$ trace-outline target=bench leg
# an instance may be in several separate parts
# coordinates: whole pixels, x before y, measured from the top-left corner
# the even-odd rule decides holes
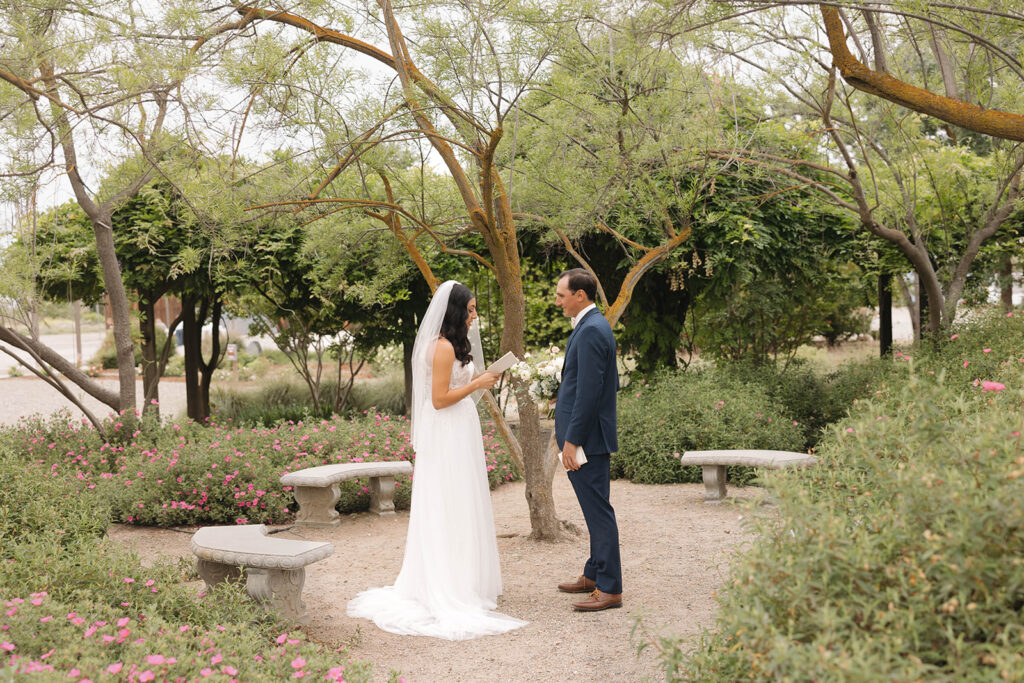
[[[197,558],[196,563],[197,572],[204,581],[209,589],[214,588],[217,584],[229,579],[238,580],[243,576],[244,570],[237,566],[227,565],[207,560]]]
[[[305,574],[304,567],[295,570],[277,569],[267,570],[267,583],[271,594],[270,603],[276,612],[288,619],[302,625],[308,625],[310,620],[306,610],[306,606],[301,597]]]
[[[702,476],[705,487],[705,502],[719,502],[726,497],[726,467],[719,465],[702,465]]]
[[[394,487],[395,481],[394,477],[388,476],[370,477],[370,491],[371,495],[370,506],[370,511],[380,516],[391,515],[395,515],[394,496]]]
[[[340,486],[336,483],[328,487],[313,487],[297,486],[293,488],[293,493],[299,506],[296,517],[296,525],[312,527],[330,527],[337,526],[340,522],[340,516],[335,507],[340,497]]]

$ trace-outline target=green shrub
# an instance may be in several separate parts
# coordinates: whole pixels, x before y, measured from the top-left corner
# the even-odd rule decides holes
[[[633,383],[620,394],[618,422],[620,450],[613,458],[613,476],[626,477],[637,483],[672,483],[701,481],[700,468],[679,465],[679,455],[687,450],[748,449],[802,450],[804,438],[801,427],[771,400],[761,385],[744,383],[728,373],[709,369],[678,371]],[[736,483],[750,481],[754,475],[753,469],[736,467],[729,470],[729,478]]]
[[[105,369],[117,369],[116,345],[112,329],[106,335],[90,362],[91,365],[96,365]],[[138,321],[133,320],[134,358],[134,365],[139,366],[142,362],[142,353]],[[155,332],[157,353],[162,349],[167,337],[165,330],[157,325]],[[172,359],[177,350],[173,345],[170,352]]]
[[[332,403],[337,384],[333,379],[323,379],[320,390],[322,399],[319,412],[314,409],[308,386],[297,377],[289,375],[262,381],[256,388],[215,387],[211,400],[221,420],[230,420],[237,424],[271,426],[287,421],[301,421],[310,418],[329,418],[333,413]],[[404,378],[401,373],[392,372],[378,377],[357,379],[341,412],[345,416],[359,415],[369,411],[400,415],[404,413]],[[254,361],[252,365],[262,365],[261,361]]]
[[[718,371],[749,385],[754,384],[762,386],[769,399],[781,407],[783,412],[801,425],[804,436],[803,450],[815,447],[825,427],[844,417],[855,400],[869,396],[875,387],[887,376],[892,364],[888,359],[848,361],[838,369],[828,374],[821,373],[808,363],[797,360],[785,367],[772,365],[756,366],[744,363],[719,363]]]
[[[289,471],[330,463],[414,460],[407,419],[368,411],[356,419],[286,423],[273,427],[239,428],[226,423],[203,427],[192,423],[165,425],[141,424],[142,429],[130,432],[118,421],[109,425],[110,441],[104,441],[90,426],[68,421],[66,414],[52,420],[34,419],[0,433],[15,461],[21,463],[28,481],[44,480],[70,486],[85,499],[98,501],[118,522],[163,526],[208,524],[283,523],[292,520],[296,504],[289,488],[280,486],[280,476]],[[506,449],[492,427],[486,427],[483,436],[488,477],[492,489],[519,476]],[[367,510],[370,497],[366,479],[342,482],[338,511],[348,513]],[[411,494],[410,477],[402,477],[395,484],[395,507],[408,510]]]
[[[211,675],[239,680],[276,680],[290,678],[297,669],[320,680],[368,681],[372,670],[367,663],[350,662],[332,650],[312,644],[301,633],[289,634],[275,616],[247,598],[241,585],[226,584],[204,597],[192,576],[183,575],[180,565],[161,563],[145,567],[136,556],[102,537],[108,519],[100,497],[72,490],[60,476],[39,476],[0,440],[0,539],[0,598],[5,606],[0,622],[0,679],[6,680],[33,673],[41,680],[198,680]]]
[[[895,370],[871,398],[857,402],[846,420],[828,429],[818,451],[820,466],[797,472],[770,472],[764,476],[778,504],[777,514],[759,516],[755,524],[758,540],[733,566],[727,588],[718,592],[720,611],[716,626],[687,657],[679,640],[664,640],[664,660],[669,680],[1018,680],[1024,676],[1024,421],[1024,364],[1019,360],[1024,320],[990,318],[963,328],[952,342],[895,362]],[[986,391],[981,381],[1001,383],[1005,389]]]
[[[77,495],[76,487],[64,478],[55,476],[40,476],[38,468],[30,466],[16,453],[0,444],[0,507],[0,538],[4,547],[34,538],[49,537],[57,546],[72,544],[82,538],[98,537],[104,534],[110,519],[109,507],[101,500],[89,500],[84,496]],[[60,510],[58,515],[55,509],[59,504]]]

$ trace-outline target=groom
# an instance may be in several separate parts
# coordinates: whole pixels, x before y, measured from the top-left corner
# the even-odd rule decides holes
[[[618,382],[615,341],[610,325],[593,304],[597,287],[597,279],[582,268],[561,273],[556,287],[556,302],[571,321],[573,330],[567,343],[555,413],[555,432],[558,445],[562,451],[562,460],[583,512],[590,537],[590,555],[578,580],[558,585],[559,590],[570,593],[591,593],[584,601],[572,603],[576,611],[597,611],[622,606],[621,572],[618,532],[614,511],[609,501],[610,475],[610,454],[617,450],[616,397]],[[580,466],[576,455],[581,446],[587,461]]]

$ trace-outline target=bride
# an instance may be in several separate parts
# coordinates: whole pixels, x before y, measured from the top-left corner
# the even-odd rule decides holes
[[[474,373],[475,367],[483,367],[475,300],[469,288],[452,280],[438,287],[419,328],[413,350],[412,442],[416,457],[409,523],[403,565],[393,586],[365,590],[348,603],[348,616],[370,619],[383,630],[402,635],[420,635],[459,640],[507,632],[528,623],[493,611],[501,588],[501,576],[479,418],[472,393],[492,388],[498,379],[492,372]]]

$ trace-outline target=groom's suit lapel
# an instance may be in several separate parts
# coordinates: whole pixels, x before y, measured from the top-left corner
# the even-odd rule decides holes
[[[566,346],[566,353],[568,353],[569,348],[571,345],[577,332],[580,330],[586,320],[594,314],[598,313],[597,309],[592,309],[580,320],[572,331],[568,339]]]

